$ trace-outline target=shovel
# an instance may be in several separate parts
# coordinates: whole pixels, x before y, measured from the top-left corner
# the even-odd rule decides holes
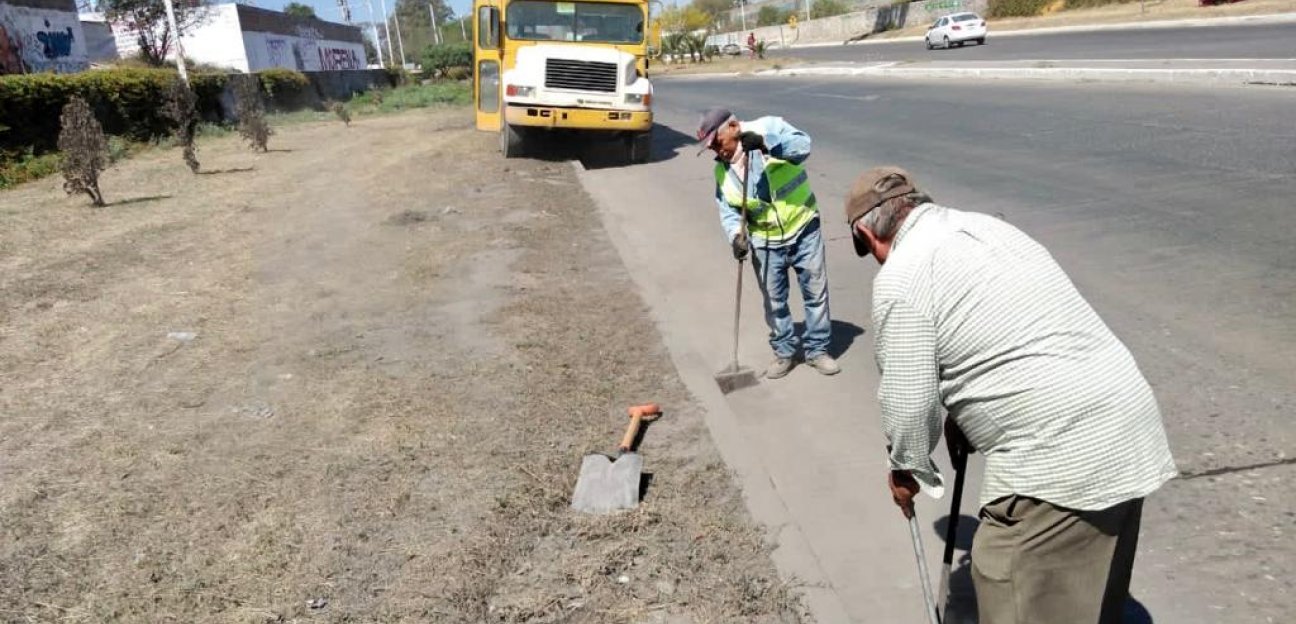
[[[722,393],[728,394],[737,390],[757,385],[758,381],[756,374],[752,369],[740,365],[738,357],[742,291],[744,259],[738,259],[737,278],[733,332],[733,347],[731,363],[724,369],[716,373],[714,377]],[[743,189],[741,210],[741,231],[745,234],[747,230],[748,173],[751,167],[751,152],[747,152],[742,183]]]
[[[602,514],[637,507],[639,500],[643,460],[641,455],[633,450],[643,421],[652,422],[661,416],[661,409],[655,404],[647,404],[628,408],[630,421],[614,458],[601,454],[592,454],[584,456],[573,496],[572,508],[585,513]]]

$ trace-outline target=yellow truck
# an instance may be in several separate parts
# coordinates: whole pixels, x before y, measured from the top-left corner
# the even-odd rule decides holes
[[[474,0],[474,99],[477,129],[499,132],[501,152],[510,158],[523,155],[541,133],[552,131],[574,131],[596,133],[623,142],[628,161],[645,163],[650,155],[653,88],[647,77],[647,29],[649,0],[613,0],[558,2],[551,0]]]

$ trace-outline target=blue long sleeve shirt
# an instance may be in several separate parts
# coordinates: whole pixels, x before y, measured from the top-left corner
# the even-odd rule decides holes
[[[762,134],[770,156],[782,160],[800,165],[809,157],[811,149],[811,137],[779,117],[767,116],[750,121],[740,123],[740,131],[745,132],[756,132]],[[768,202],[772,201],[768,181],[764,173],[764,161],[761,153],[754,153],[749,164],[748,195]],[[724,198],[721,188],[717,184],[715,196],[722,226],[728,241],[732,241],[738,234],[741,228],[741,213],[738,207],[730,205]],[[774,248],[780,244],[768,244]]]

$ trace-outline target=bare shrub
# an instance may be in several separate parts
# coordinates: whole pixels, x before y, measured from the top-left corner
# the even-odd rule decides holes
[[[348,128],[351,121],[351,116],[344,103],[340,102],[332,102],[329,107]]]
[[[265,111],[256,76],[246,76],[236,80],[235,93],[237,104],[237,113],[239,120],[239,133],[249,144],[252,149],[264,152],[268,151],[267,142],[273,132],[265,118]]]
[[[86,193],[91,199],[94,206],[105,206],[98,182],[99,176],[109,165],[108,143],[101,125],[85,100],[78,96],[72,96],[63,109],[60,119],[61,128],[57,145],[62,154],[61,169],[65,180],[63,189],[69,194]]]
[[[184,161],[194,174],[199,172],[200,164],[196,156],[195,138],[198,121],[196,102],[197,98],[189,86],[182,80],[177,77],[168,88],[163,106],[163,112],[175,125],[175,139],[182,148]]]

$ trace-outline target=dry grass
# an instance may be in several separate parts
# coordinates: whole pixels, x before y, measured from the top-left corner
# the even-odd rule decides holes
[[[232,135],[203,142],[204,164],[217,174],[193,176],[168,150],[152,150],[109,170],[101,184],[120,203],[95,211],[44,179],[0,194],[0,482],[0,622],[783,622],[803,619],[794,591],[776,577],[763,542],[709,441],[699,411],[681,385],[590,204],[564,164],[500,161],[491,136],[473,132],[464,112],[442,110],[283,128],[270,154],[247,153]],[[649,399],[667,406],[666,418],[648,431],[643,451],[654,477],[647,502],[634,513],[597,518],[571,513],[566,504],[582,453],[611,448],[624,424],[624,406]],[[192,341],[168,337],[169,332],[194,332]]]

